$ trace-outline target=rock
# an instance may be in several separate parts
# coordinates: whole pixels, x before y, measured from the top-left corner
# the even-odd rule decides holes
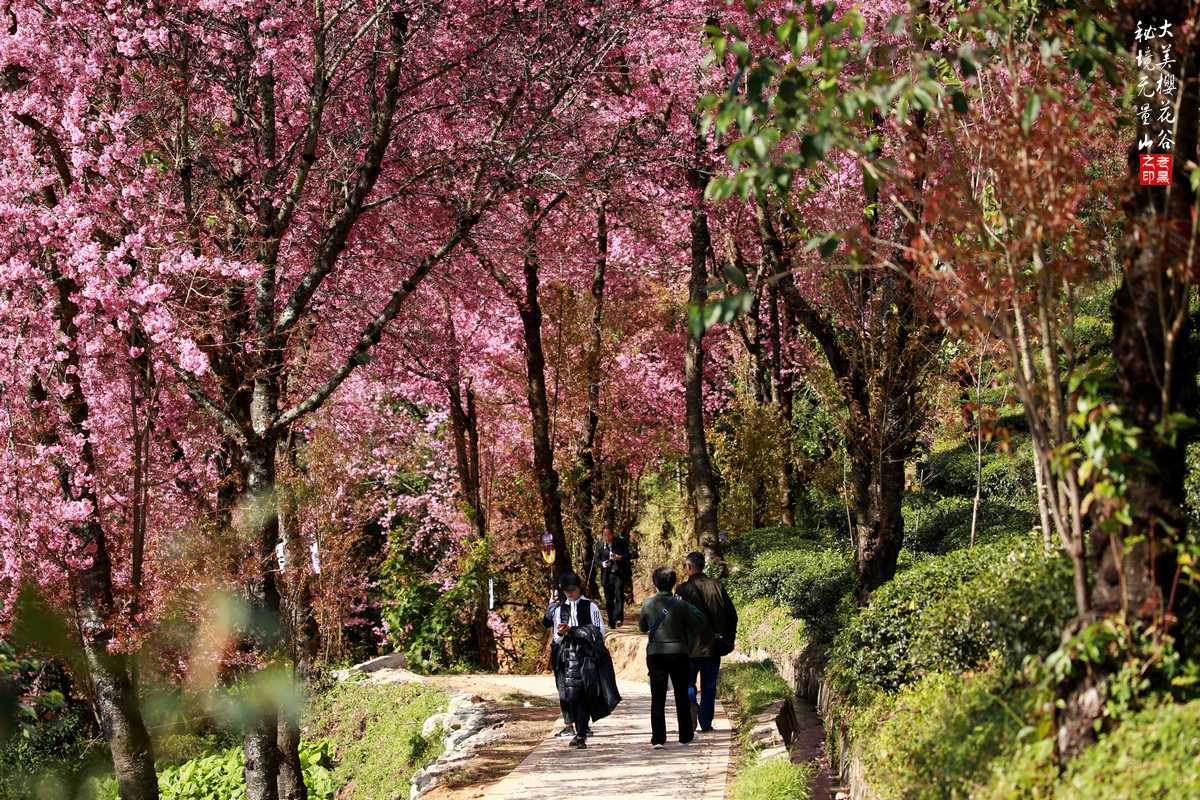
[[[477,730],[483,726],[484,709],[464,708],[460,708],[447,715],[447,719],[446,726],[448,730],[452,730],[469,729],[473,728]]]
[[[468,759],[473,755],[469,752],[455,751],[447,751],[438,757],[438,760],[444,763],[453,763],[467,759]]]
[[[473,695],[469,698],[471,703],[475,704],[479,704],[484,702],[484,698],[477,694]]]
[[[338,670],[334,670],[330,673],[333,678],[338,681],[345,681],[349,679],[351,674],[351,669],[340,669]]]
[[[525,701],[523,705],[524,705],[525,708],[529,708],[533,706],[532,705],[529,701]]]
[[[754,744],[763,747],[770,747],[783,744],[783,739],[774,723],[772,722],[757,725],[749,734],[749,740]]]
[[[351,667],[350,670],[366,674],[372,673],[384,669],[403,669],[407,667],[408,661],[406,656],[401,653],[391,653]]]
[[[782,743],[765,749],[760,752],[758,757],[760,761],[765,761],[777,757],[787,757],[789,754],[787,749]]]
[[[469,696],[465,694],[459,694],[450,698],[447,709],[448,713],[452,714],[460,708],[467,708],[474,707]]]
[[[446,730],[447,716],[445,713],[440,713],[433,715],[425,720],[422,729],[422,735],[426,738],[432,738],[435,733],[442,734]]]
[[[456,745],[456,750],[465,751],[476,749],[484,746],[492,742],[509,738],[508,734],[494,729],[486,729],[478,732],[465,738]]]

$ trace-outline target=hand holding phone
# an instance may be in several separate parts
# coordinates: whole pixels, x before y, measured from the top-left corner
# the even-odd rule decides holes
[[[568,631],[569,627],[567,624],[562,624],[560,623],[557,627],[557,631],[560,636],[565,634]]]

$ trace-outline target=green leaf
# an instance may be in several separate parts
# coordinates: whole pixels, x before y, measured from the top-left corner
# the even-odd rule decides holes
[[[962,114],[966,114],[969,109],[967,96],[962,91],[955,89],[950,92],[951,105],[955,112]]]
[[[1034,93],[1027,98],[1021,116],[1021,128],[1023,133],[1027,135],[1038,116],[1041,105],[1041,99],[1038,94]]]

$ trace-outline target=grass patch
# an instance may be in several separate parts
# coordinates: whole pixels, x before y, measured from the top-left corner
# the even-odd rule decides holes
[[[305,735],[314,738],[328,738],[336,760],[333,772],[334,785],[342,787],[338,794],[339,800],[373,800],[394,795],[400,786],[406,796],[411,775],[429,759],[440,754],[442,749],[440,735],[427,739],[421,735],[421,726],[426,718],[444,709],[447,697],[441,689],[420,684],[394,684],[372,685],[338,684],[313,699]]]
[[[730,800],[809,800],[812,796],[810,784],[815,768],[812,764],[795,764],[786,756],[781,755],[751,765],[737,777],[730,788]]]
[[[753,717],[778,700],[787,699],[793,696],[791,690],[775,671],[770,661],[729,664],[722,666],[718,679],[717,693],[726,702],[732,702],[743,717]]]

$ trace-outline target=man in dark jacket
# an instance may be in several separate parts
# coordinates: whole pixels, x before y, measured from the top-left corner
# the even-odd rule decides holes
[[[581,578],[575,572],[565,572],[560,577],[559,586],[562,599],[551,602],[544,615],[543,626],[554,629],[551,647],[551,662],[560,698],[560,706],[566,727],[556,737],[561,738],[572,737],[571,746],[582,747],[586,738],[589,714],[583,693],[574,691],[568,684],[573,678],[575,683],[582,684],[582,678],[579,670],[571,674],[569,663],[562,652],[562,643],[565,635],[575,627],[592,625],[598,628],[601,641],[603,641],[604,625],[599,609],[595,603],[582,596]]]
[[[676,573],[672,568],[663,566],[656,569],[651,578],[658,592],[643,603],[639,620],[639,630],[652,633],[648,644],[646,658],[651,694],[652,748],[662,749],[666,740],[665,704],[668,678],[673,687],[680,745],[686,745],[694,741],[694,724],[690,713],[687,683],[690,668],[689,651],[693,642],[705,633],[706,625],[702,612],[686,601],[673,597],[672,592],[676,583]]]
[[[689,692],[692,713],[700,733],[711,731],[715,708],[715,693],[722,652],[718,648],[717,635],[736,626],[737,616],[726,590],[721,582],[704,574],[705,558],[701,552],[691,552],[685,559],[685,570],[689,578],[677,591],[678,596],[700,609],[706,617],[708,627],[691,650]],[[696,686],[697,676],[700,680],[699,695]],[[732,612],[732,617],[727,620],[727,611]]]
[[[604,591],[609,624],[613,628],[619,627],[623,624],[624,604],[624,585],[632,577],[629,547],[626,540],[614,537],[611,526],[605,526],[602,532],[603,540],[597,544],[594,560],[600,571],[600,582]]]

